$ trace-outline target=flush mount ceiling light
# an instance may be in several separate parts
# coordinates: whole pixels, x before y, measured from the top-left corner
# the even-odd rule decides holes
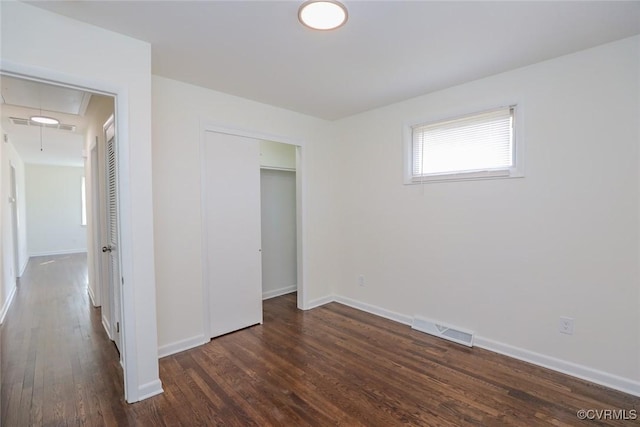
[[[344,25],[348,17],[347,9],[343,4],[337,1],[327,0],[309,0],[301,5],[298,12],[298,18],[302,24],[312,29],[321,30],[331,30]]]
[[[61,122],[60,121],[54,118],[45,116],[31,116],[30,119],[31,121],[42,124],[55,125],[59,124]]]

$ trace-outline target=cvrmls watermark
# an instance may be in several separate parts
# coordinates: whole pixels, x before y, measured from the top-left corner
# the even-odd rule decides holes
[[[579,409],[576,414],[578,419],[585,420],[634,420],[638,419],[637,409],[626,410],[624,409]]]

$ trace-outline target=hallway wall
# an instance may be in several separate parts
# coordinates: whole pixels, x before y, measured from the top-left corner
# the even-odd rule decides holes
[[[29,256],[37,256],[87,252],[87,227],[81,224],[82,203],[81,190],[81,185],[84,169],[80,167],[41,165],[27,164],[26,170],[27,222],[27,241]]]
[[[21,276],[28,261],[26,239],[24,164],[11,142],[1,142],[0,147],[0,246],[1,251],[0,262],[0,323],[2,322],[16,290],[16,277]],[[15,167],[16,175],[18,210],[18,254],[14,253],[13,234],[12,205],[8,200],[11,193],[10,184],[11,165]],[[15,268],[15,257],[17,257],[18,272]],[[4,135],[4,131],[0,130],[0,134]]]

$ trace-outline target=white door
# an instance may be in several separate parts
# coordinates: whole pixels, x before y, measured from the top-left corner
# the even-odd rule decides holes
[[[260,153],[259,140],[214,132],[205,132],[203,151],[203,169],[202,174],[205,241],[205,278],[209,291],[210,337],[215,337],[262,322],[261,283]]]
[[[109,279],[108,284],[110,291],[108,294],[110,298],[110,326],[111,338],[115,343],[118,349],[121,350],[121,282],[118,249],[119,238],[118,219],[118,197],[117,174],[117,147],[115,135],[115,127],[113,115],[111,116],[104,126],[105,139],[106,143],[106,174],[107,192],[106,202],[108,218],[107,219],[107,234],[108,242],[102,249],[106,255],[109,274]]]

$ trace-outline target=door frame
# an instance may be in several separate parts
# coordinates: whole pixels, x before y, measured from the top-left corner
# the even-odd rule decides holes
[[[63,73],[49,69],[2,60],[0,64],[0,73],[9,76],[89,92],[114,98],[115,115],[118,119],[116,131],[120,145],[118,156],[119,167],[118,174],[119,182],[127,178],[130,170],[129,153],[129,127],[128,120],[129,98],[128,87],[116,85],[101,80]],[[138,382],[137,349],[135,334],[135,296],[133,286],[127,286],[122,289],[121,297],[122,317],[122,335],[121,364],[123,369],[124,389],[124,397],[127,402],[134,402],[158,393],[154,391],[142,396]],[[130,221],[131,197],[130,189],[126,186],[118,186],[120,199],[125,201],[118,207],[121,220],[120,237],[120,255],[121,276],[133,270],[131,259],[123,259],[122,252],[132,253],[131,232],[122,232],[122,230],[130,231],[132,226]]]
[[[206,132],[225,134],[259,140],[266,140],[296,146],[296,217],[297,261],[297,309],[305,310],[309,308],[309,304],[306,289],[306,271],[305,267],[306,243],[305,223],[306,205],[306,177],[304,165],[305,142],[294,138],[248,130],[223,126],[206,120],[200,120],[200,129],[199,133],[200,139],[200,153],[204,153],[204,145],[206,141]],[[209,340],[211,335],[210,328],[210,318],[211,320],[209,301],[210,296],[209,281],[209,274],[207,264],[207,246],[206,239],[202,238],[201,242],[203,321],[205,343]],[[203,179],[206,166],[204,156],[200,155],[201,201],[202,236],[206,236],[206,184]]]
[[[12,246],[14,253],[13,261],[14,263],[14,269],[13,280],[21,276],[20,254],[19,245],[18,209],[17,173],[16,168],[13,162],[9,162],[10,185],[11,209]]]
[[[93,253],[93,260],[94,264],[93,273],[94,290],[93,301],[96,307],[103,306],[103,288],[102,253],[100,249],[100,243],[102,240],[102,234],[101,232],[103,225],[100,219],[100,211],[102,208],[102,203],[100,203],[100,194],[99,161],[100,157],[98,151],[99,149],[98,138],[96,135],[96,139],[90,146],[88,158],[91,174],[90,179],[91,191],[87,193],[92,196],[86,200],[87,204],[91,206],[91,227],[93,234],[93,248],[86,248]]]

